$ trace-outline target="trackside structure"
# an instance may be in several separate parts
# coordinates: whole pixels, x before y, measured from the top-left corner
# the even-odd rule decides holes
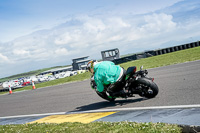
[[[102,51],[101,52],[102,57],[103,61],[111,61],[117,59],[121,58],[120,57],[119,49],[118,48],[114,48],[116,49],[113,49]]]
[[[45,71],[39,74],[41,75],[50,74],[54,75],[59,73],[68,71],[72,71],[72,66],[67,66],[69,67],[64,67],[52,69],[47,71]]]
[[[73,69],[74,71],[77,70],[85,70],[88,62],[91,60],[87,58],[90,56],[84,56],[86,57],[83,57],[72,59],[73,64],[72,62]]]

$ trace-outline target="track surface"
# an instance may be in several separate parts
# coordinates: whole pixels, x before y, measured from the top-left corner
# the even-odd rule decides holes
[[[164,106],[181,105],[187,105],[200,104],[200,61],[196,61],[185,63],[162,67],[153,69],[149,69],[149,76],[154,77],[156,82],[159,87],[160,91],[157,97],[152,99],[148,99],[142,98],[136,95],[136,97],[130,98],[128,100],[122,99],[117,99],[115,103],[110,103],[98,97],[96,93],[90,88],[89,84],[89,80],[78,82],[49,87],[33,90],[15,93],[11,95],[0,95],[0,117],[9,116],[21,115],[36,114],[49,113],[60,112],[79,111],[83,111],[101,109],[127,108],[136,107]]]

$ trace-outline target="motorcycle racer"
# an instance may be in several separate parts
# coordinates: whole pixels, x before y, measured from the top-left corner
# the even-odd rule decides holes
[[[123,88],[124,84],[122,81],[125,80],[125,75],[126,71],[118,65],[116,65],[112,62],[110,61],[106,61],[98,62],[96,60],[92,60],[87,63],[87,68],[93,75],[94,73],[94,79],[97,86],[97,91],[102,92],[108,92],[111,97],[114,92],[120,91],[120,93],[126,94],[125,93],[122,88]]]

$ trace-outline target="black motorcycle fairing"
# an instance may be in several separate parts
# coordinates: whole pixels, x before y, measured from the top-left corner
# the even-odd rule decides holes
[[[133,74],[134,74],[136,70],[136,66],[132,66],[134,67],[129,67],[126,72],[126,75]]]

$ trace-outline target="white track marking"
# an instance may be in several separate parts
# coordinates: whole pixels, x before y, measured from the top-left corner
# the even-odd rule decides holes
[[[157,106],[147,107],[143,107],[127,108],[123,108],[107,109],[91,110],[87,111],[83,111],[67,112],[60,112],[52,113],[36,114],[24,115],[10,116],[0,117],[0,119],[16,118],[23,117],[36,117],[41,116],[56,115],[71,114],[86,113],[102,112],[118,111],[128,111],[133,110],[131,111],[138,110],[147,110],[162,109],[180,109],[195,108],[200,108],[200,104],[195,104],[197,105],[182,105],[166,106]]]
[[[95,110],[76,112],[79,113],[83,113],[96,112],[100,112],[115,111],[125,111],[134,110],[132,111],[137,110],[147,110],[162,109],[180,109],[195,108],[200,108],[200,104],[195,104],[197,105],[181,105],[167,106],[158,106],[144,107],[127,108],[123,108],[109,109]]]
[[[66,112],[58,112],[56,113],[51,113],[37,114],[24,115],[10,116],[0,117],[0,119],[4,119],[13,118],[18,118],[21,117],[19,118],[24,117],[33,117],[42,116],[55,115],[62,115],[68,113]]]

